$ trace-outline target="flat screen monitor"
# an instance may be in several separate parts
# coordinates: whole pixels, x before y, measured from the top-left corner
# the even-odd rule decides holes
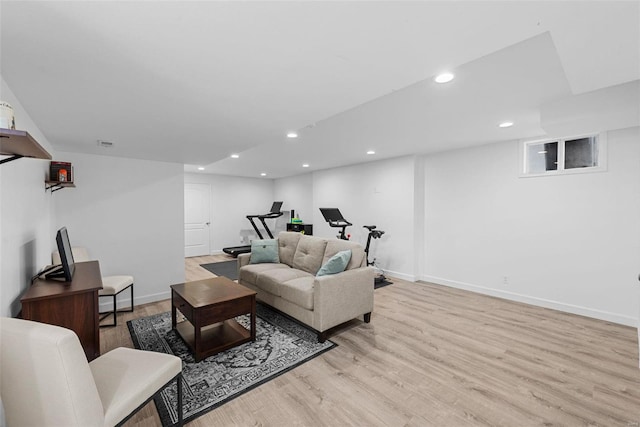
[[[276,201],[274,202],[273,203],[270,212],[271,213],[280,213],[283,202],[281,201]]]
[[[66,227],[63,227],[57,231],[56,238],[57,247],[61,260],[61,265],[47,274],[46,275],[46,279],[64,279],[64,281],[69,282],[72,280],[75,270],[75,265],[71,246]]]
[[[322,214],[323,214],[325,221],[330,222],[346,222],[346,221],[337,208],[320,208]]]

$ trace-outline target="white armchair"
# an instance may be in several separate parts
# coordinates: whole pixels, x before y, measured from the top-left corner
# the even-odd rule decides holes
[[[182,426],[182,363],[180,358],[171,355],[127,348],[117,348],[89,363],[75,333],[66,328],[25,320],[2,317],[0,321],[0,370],[2,374],[0,392],[4,408],[7,427],[24,426],[106,427],[119,426],[128,420],[133,414],[174,381],[176,380],[178,425]]]
[[[113,324],[100,324],[101,327],[117,326],[117,312],[133,312],[134,308],[134,296],[133,294],[134,280],[133,276],[127,275],[116,275],[112,276],[102,276],[103,289],[99,290],[99,297],[109,297],[113,299],[112,306],[114,310],[98,313],[101,315],[100,320],[101,321],[113,314]],[[117,296],[128,288],[130,289],[131,305],[129,309],[125,310],[117,310]],[[87,249],[83,247],[72,247],[72,254],[75,262],[83,262],[91,260]],[[55,265],[61,263],[60,253],[57,251],[52,252],[52,263]]]

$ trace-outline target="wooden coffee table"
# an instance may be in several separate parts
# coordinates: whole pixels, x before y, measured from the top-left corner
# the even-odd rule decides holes
[[[256,292],[236,283],[225,277],[219,277],[172,285],[172,326],[178,333],[193,352],[196,362],[214,354],[244,343],[255,340],[256,306]],[[246,329],[235,321],[234,317],[244,314],[250,314],[250,329]],[[176,319],[177,309],[181,312],[188,321],[177,323]]]

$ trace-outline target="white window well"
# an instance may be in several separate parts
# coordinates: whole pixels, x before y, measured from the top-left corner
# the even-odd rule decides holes
[[[602,133],[564,138],[528,141],[521,142],[521,156],[522,166],[519,175],[523,177],[532,176],[541,176],[580,173],[597,172],[606,170],[606,133]]]

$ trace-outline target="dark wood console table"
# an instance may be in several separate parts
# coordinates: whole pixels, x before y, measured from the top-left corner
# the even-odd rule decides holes
[[[75,273],[71,282],[41,279],[36,280],[21,297],[22,309],[22,317],[27,320],[31,320],[65,327],[74,331],[78,336],[89,362],[100,355],[99,322],[98,292],[102,287],[101,273],[98,261],[75,263]]]

